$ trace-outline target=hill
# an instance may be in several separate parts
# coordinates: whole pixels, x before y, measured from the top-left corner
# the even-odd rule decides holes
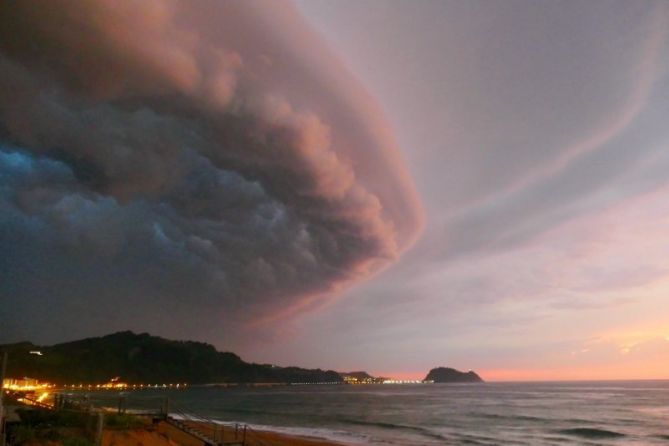
[[[60,384],[79,383],[104,383],[117,376],[128,383],[164,383],[185,382],[193,384],[214,383],[244,383],[265,382],[280,383],[303,382],[342,382],[341,376],[337,372],[295,367],[278,367],[266,364],[247,363],[234,353],[217,351],[214,346],[201,342],[169,340],[144,333],[136,334],[129,331],[48,346],[40,346],[27,342],[0,346],[9,352],[7,377],[20,377],[27,376]],[[42,355],[30,354],[30,351],[40,351]]]
[[[466,372],[462,372],[452,368],[440,367],[431,369],[424,380],[427,381],[433,381],[436,383],[470,383],[483,382],[479,375],[472,371]]]

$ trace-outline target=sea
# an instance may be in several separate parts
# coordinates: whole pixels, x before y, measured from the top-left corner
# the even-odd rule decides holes
[[[128,406],[148,406],[168,396],[173,411],[193,412],[218,421],[245,423],[258,430],[269,430],[296,435],[324,438],[351,445],[669,445],[669,381],[608,381],[604,382],[530,382],[465,384],[365,385],[311,385],[251,388],[190,387],[178,390],[143,390],[124,393]],[[91,400],[113,406],[120,394],[107,391],[90,393]]]

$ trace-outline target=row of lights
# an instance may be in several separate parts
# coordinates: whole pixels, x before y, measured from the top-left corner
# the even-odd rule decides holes
[[[429,381],[419,380],[401,380],[389,379],[383,381],[383,384],[431,384],[435,381],[427,380]]]
[[[3,387],[5,391],[29,392],[35,391],[42,390],[55,387],[55,384],[41,383],[36,385],[27,385],[5,384]]]
[[[315,382],[317,383],[311,382],[299,382],[297,383],[290,383],[290,385],[328,385],[343,384],[340,382]]]
[[[105,390],[132,389],[137,389],[177,388],[188,387],[187,383],[154,384],[130,384],[118,382],[111,382],[113,383],[99,384],[67,384],[61,387],[70,389]]]

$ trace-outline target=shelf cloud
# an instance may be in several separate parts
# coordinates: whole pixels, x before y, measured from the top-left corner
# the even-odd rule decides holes
[[[0,249],[5,253],[0,260],[0,300],[0,320],[9,338],[71,336],[120,328],[144,328],[168,335],[229,330],[263,322],[272,323],[288,315],[317,307],[330,293],[362,280],[393,262],[418,237],[424,221],[419,199],[390,132],[376,104],[289,4],[270,2],[95,1],[58,1],[0,3]]]

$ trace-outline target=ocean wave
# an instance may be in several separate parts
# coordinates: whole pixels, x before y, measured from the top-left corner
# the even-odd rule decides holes
[[[469,415],[476,417],[484,418],[489,419],[501,419],[513,421],[523,421],[540,422],[555,421],[547,418],[525,415],[509,415],[488,413],[470,412]]]
[[[426,437],[439,440],[447,440],[448,438],[436,432],[424,427],[386,422],[369,421],[354,419],[339,418],[339,421],[350,424],[365,426],[379,427],[386,429],[395,429],[414,432]]]
[[[591,428],[570,428],[557,431],[559,433],[566,435],[576,436],[584,438],[621,438],[627,435],[617,432],[603,429]]]

